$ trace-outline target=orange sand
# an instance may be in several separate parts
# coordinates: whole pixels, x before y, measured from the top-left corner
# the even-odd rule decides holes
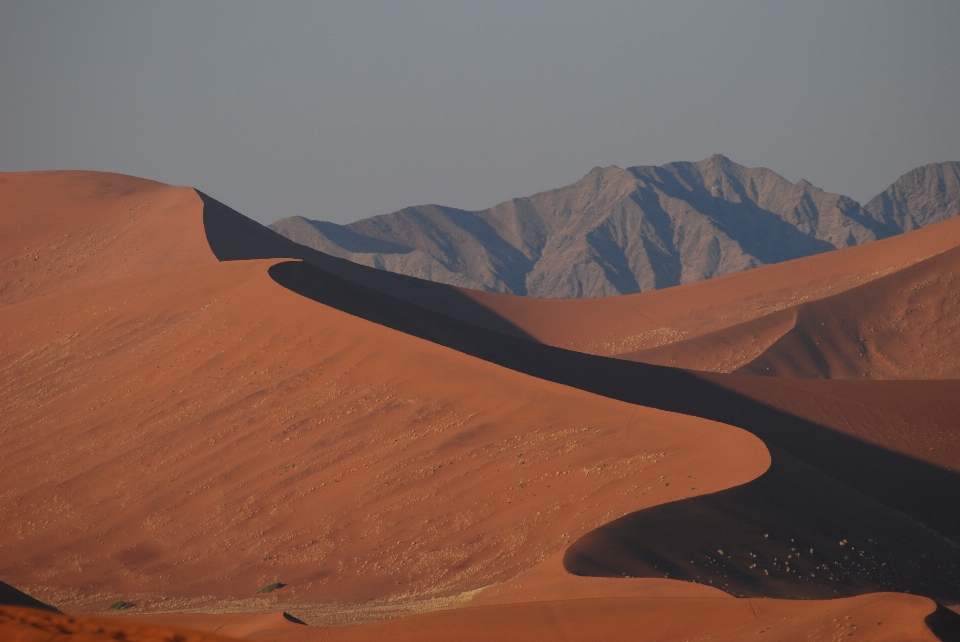
[[[727,488],[759,476],[770,460],[760,440],[734,427],[626,404],[528,377],[319,305],[278,286],[266,272],[277,260],[209,262],[200,252],[186,256],[185,266],[131,274],[35,296],[0,308],[0,386],[4,391],[4,427],[0,452],[5,529],[0,544],[5,552],[0,578],[70,612],[98,613],[116,599],[128,599],[146,610],[220,607],[234,599],[257,605],[396,600],[456,595],[509,579],[557,552],[581,534],[613,518],[679,497]],[[191,221],[163,229],[188,248],[203,210],[196,197]],[[277,579],[290,586],[260,599],[251,597],[258,588]],[[697,491],[658,481],[696,474]],[[158,231],[152,238],[163,247],[175,242]],[[156,199],[149,185],[142,197]],[[116,219],[130,210],[116,207]]]
[[[570,543],[619,518],[684,498],[703,497],[763,477],[771,456],[761,440],[736,427],[619,401],[523,374],[302,297],[276,282],[278,268],[312,281],[303,286],[370,303],[369,288],[482,327],[596,354],[642,358],[641,350],[675,343],[659,360],[706,353],[692,342],[711,334],[712,362],[741,366],[765,354],[764,367],[787,373],[797,351],[780,340],[803,328],[803,341],[821,339],[812,320],[834,313],[841,300],[863,329],[904,302],[888,284],[934,292],[925,305],[950,299],[950,280],[928,282],[960,243],[960,222],[951,221],[890,240],[659,292],[600,300],[531,300],[459,290],[372,270],[291,246],[193,191],[122,176],[84,172],[0,174],[0,405],[1,579],[71,613],[100,613],[118,598],[138,605],[122,621],[127,639],[153,639],[163,622],[253,639],[612,639],[736,639],[760,633],[777,638],[933,639],[956,624],[925,597],[878,593],[828,602],[734,599],[707,586],[653,577],[635,580],[570,576],[562,561]],[[852,434],[870,427],[849,421],[866,392],[833,403],[832,388],[814,390],[818,404],[804,404],[807,389],[783,379],[708,375],[720,387],[800,415],[843,407],[820,424]],[[442,318],[391,305],[372,311],[423,336],[442,336]],[[233,611],[264,612],[283,608],[311,623],[359,622],[418,612],[426,614],[353,628],[316,629],[273,615],[214,615]],[[932,460],[935,432],[921,445],[900,443],[893,429],[858,437]],[[326,272],[289,271],[282,257],[305,259]],[[17,639],[30,624],[8,616],[0,632]],[[863,360],[843,373],[863,377],[879,362]],[[922,359],[948,351],[952,329]],[[81,617],[75,639],[99,639]],[[850,346],[843,344],[828,363],[849,363]],[[257,597],[256,589],[278,579],[288,586]],[[456,341],[487,341],[489,334],[462,335]]]

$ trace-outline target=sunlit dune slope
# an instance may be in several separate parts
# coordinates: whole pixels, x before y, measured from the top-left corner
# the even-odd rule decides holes
[[[702,370],[780,376],[844,379],[943,379],[960,377],[960,287],[960,248],[955,248],[865,284],[819,300],[802,304],[741,324],[665,346],[620,356],[631,359]]]
[[[762,442],[735,427],[634,406],[529,377],[319,304],[279,285],[269,273],[276,259],[197,264],[181,266],[90,282],[4,306],[0,315],[0,383],[3,411],[0,451],[0,502],[5,507],[0,578],[72,612],[95,612],[121,597],[144,609],[223,608],[232,600],[246,600],[245,607],[460,594],[511,578],[596,526],[640,508],[740,484],[761,475],[770,461]],[[199,200],[184,228],[161,235],[191,245],[203,213]],[[696,491],[659,481],[696,476]],[[288,586],[256,599],[256,590],[274,580]]]
[[[923,640],[933,642],[955,632],[956,624],[945,609],[938,610],[932,601],[908,595],[877,594],[834,601],[728,600],[709,598],[633,598],[586,600],[482,607],[441,612],[352,628],[326,630],[313,639],[334,642],[373,642],[381,640],[431,642],[451,639],[452,633],[457,640],[552,641],[603,642],[620,639],[659,641],[702,639],[732,642],[761,636],[765,640],[832,640],[849,639],[880,641]]]
[[[541,342],[593,354],[631,358],[631,353],[713,333],[784,310],[846,291],[960,246],[960,219],[951,219],[941,223],[883,240],[754,269],[713,279],[650,292],[608,298],[572,300],[538,299],[470,291],[471,297]]]
[[[660,476],[697,474],[702,493],[752,479],[766,467],[766,451],[758,441],[736,429],[611,401],[524,376],[323,307],[282,288],[266,275],[267,261],[231,263],[118,279],[97,287],[81,288],[9,307],[0,319],[3,344],[0,375],[4,392],[3,497],[9,529],[2,544],[19,552],[6,560],[1,575],[18,585],[73,586],[86,592],[135,591],[160,596],[246,596],[275,578],[291,584],[303,599],[351,599],[469,590],[506,578],[559,549],[579,533],[632,510],[691,493],[679,487],[641,495]],[[39,593],[58,605],[70,595]]]
[[[212,634],[162,625],[152,625],[114,618],[73,616],[21,607],[0,606],[0,637],[7,642],[48,642],[66,640],[73,642],[114,642],[119,641],[142,642],[229,642],[234,639]]]
[[[202,219],[196,215],[201,202],[195,190],[184,187],[175,187],[125,175],[78,171],[51,171],[24,173],[0,173],[0,203],[4,204],[0,221],[0,306],[88,284],[101,283],[112,278],[192,265],[212,264],[218,262],[205,239]]]
[[[955,248],[925,261],[844,293],[797,307],[794,326],[754,360],[739,368],[739,372],[766,375],[844,379],[960,379],[960,248]]]
[[[845,484],[952,537],[960,537],[960,513],[943,509],[960,501],[960,476],[952,463],[959,453],[955,427],[960,405],[960,381],[824,381],[693,372],[569,351],[486,331],[375,292],[361,290],[301,263],[283,263],[270,268],[271,275],[280,283],[318,302],[530,375],[636,404],[703,417],[742,427]],[[903,435],[909,435],[910,446],[905,448]]]
[[[936,642],[954,639],[960,630],[960,616],[924,598],[899,594],[875,594],[829,601],[793,601],[765,599],[732,600],[720,598],[608,598],[499,605],[443,611],[361,626],[338,628],[312,628],[286,620],[283,614],[181,615],[112,618],[67,616],[20,608],[0,607],[0,632],[10,640],[37,642],[61,639],[95,642],[121,639],[142,642],[211,642],[239,638],[272,642],[352,642],[458,640],[545,640],[564,642],[619,639],[673,641],[708,638],[712,640],[740,640],[760,634],[766,639],[785,640],[810,639],[835,640],[851,638],[875,642],[890,641]],[[180,620],[184,625],[176,628],[163,620]]]
[[[687,641],[692,639],[739,640],[757,635],[776,640],[837,640],[841,639],[939,641],[955,639],[960,630],[960,615],[921,597],[888,593],[827,601],[758,599],[735,600],[705,597],[683,598],[644,597],[567,600],[461,608],[366,625],[341,628],[310,628],[291,623],[278,613],[259,615],[176,615],[136,617],[139,622],[165,624],[175,622],[181,626],[271,642],[376,642],[380,640],[523,640],[578,641],[622,639],[660,641]]]

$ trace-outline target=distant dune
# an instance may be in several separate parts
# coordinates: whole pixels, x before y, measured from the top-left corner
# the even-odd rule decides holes
[[[650,291],[711,278],[840,248],[859,245],[929,225],[960,214],[960,162],[922,166],[905,175],[864,206],[847,197],[825,192],[804,180],[792,183],[768,169],[743,167],[718,154],[698,163],[678,162],[659,167],[597,168],[572,185],[473,212],[435,205],[413,207],[343,225],[295,216],[276,221],[270,228],[300,244],[368,266],[471,289],[548,298],[602,297]]]
[[[934,603],[960,604],[960,491],[959,380],[953,379],[952,272],[960,218],[885,240],[661,291],[606,299],[550,300],[472,291],[367,267],[300,246],[194,190],[91,171],[0,174],[0,476],[0,580],[71,615],[108,615],[129,640],[165,639],[164,625],[254,639],[607,639],[628,634],[642,640],[735,639],[770,631],[783,638],[818,630],[824,638],[854,632],[872,639],[950,639],[960,617]],[[90,641],[114,634],[97,621],[2,608],[0,633],[81,628]],[[375,622],[362,627],[318,628],[264,613],[281,609],[312,625]],[[850,344],[850,326],[876,339],[864,353]],[[928,369],[941,364],[926,382],[903,374]],[[930,346],[895,352],[896,341]],[[916,323],[892,315],[909,307]],[[762,367],[766,376],[735,374]]]

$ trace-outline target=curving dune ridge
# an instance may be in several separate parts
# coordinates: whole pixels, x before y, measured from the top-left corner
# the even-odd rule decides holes
[[[495,611],[452,611],[358,629],[283,628],[285,639],[376,638],[401,631],[442,631],[460,625],[462,636],[490,634],[491,612],[517,637],[557,607],[574,619],[566,634],[581,640],[597,617],[632,632],[634,618],[648,613],[650,639],[684,639],[696,630],[735,635],[760,621],[830,627],[841,613],[886,613],[874,640],[904,633],[928,639],[944,624],[922,624],[937,608],[926,598],[881,594],[822,604],[775,601],[759,615],[711,585],[739,595],[744,591],[715,575],[691,584],[646,561],[651,551],[604,540],[610,527],[662,509],[763,485],[771,451],[749,431],[713,421],[735,396],[717,396],[714,410],[698,401],[698,380],[720,391],[731,388],[686,373],[563,350],[530,340],[538,331],[474,293],[362,268],[298,247],[190,189],[94,172],[3,175],[0,192],[4,208],[0,281],[1,499],[4,525],[0,578],[69,613],[98,614],[117,598],[135,602],[134,614],[175,621],[176,613],[287,610],[309,623],[364,621],[473,603]],[[891,587],[949,599],[956,554],[947,541],[878,502],[840,522],[857,549],[882,521],[898,539],[882,578],[845,564],[845,583],[797,582],[786,570],[752,578],[753,595],[807,596],[797,586],[850,595]],[[862,491],[823,473],[809,457],[787,465],[786,488],[832,496],[840,507],[865,506]],[[805,525],[804,537],[834,538],[834,523],[826,518]],[[570,557],[605,568],[600,577],[582,578]],[[695,537],[671,549],[677,556],[712,543]],[[787,508],[779,519],[791,529],[804,516]],[[254,591],[275,580],[287,586],[258,598]],[[585,599],[564,607],[533,605],[533,601]],[[212,630],[223,625],[194,619],[189,627]],[[716,513],[726,520],[737,513],[721,501]],[[648,394],[664,384],[679,386],[669,394]],[[927,581],[946,562],[942,583]],[[773,460],[794,462],[799,453],[779,455]],[[655,546],[671,545],[666,528]],[[677,612],[701,614],[677,623]]]

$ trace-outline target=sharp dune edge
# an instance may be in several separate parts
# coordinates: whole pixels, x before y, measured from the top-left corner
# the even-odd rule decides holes
[[[911,309],[951,304],[949,273],[960,230],[950,221],[887,240],[661,292],[593,301],[537,301],[436,285],[359,266],[296,245],[192,190],[90,171],[0,175],[0,482],[0,580],[70,615],[0,606],[0,630],[7,639],[214,640],[216,635],[267,640],[489,639],[736,639],[759,634],[777,639],[958,639],[957,616],[929,598],[956,605],[958,596],[956,535],[957,443],[952,381],[862,381],[920,369],[949,355],[952,327],[942,325],[941,341],[909,363],[885,344],[858,362],[845,344],[817,352],[807,345],[832,335],[815,333],[818,316],[852,309],[857,328],[870,329],[901,302],[895,291],[918,292]],[[731,343],[764,343],[756,357],[741,363],[724,354],[709,357],[734,368],[683,362],[709,375],[642,363],[642,350],[679,346],[656,359],[683,359],[691,340],[722,331]],[[750,364],[812,377],[844,373],[858,382],[723,374]],[[830,366],[814,373],[797,360],[798,345]],[[884,487],[875,477],[890,467],[916,475]],[[117,599],[135,604],[117,617],[103,617]],[[871,398],[879,402],[884,421],[869,420]],[[271,593],[255,594],[272,581],[286,585]],[[926,312],[912,333],[937,319]],[[876,331],[893,343],[895,327]]]

